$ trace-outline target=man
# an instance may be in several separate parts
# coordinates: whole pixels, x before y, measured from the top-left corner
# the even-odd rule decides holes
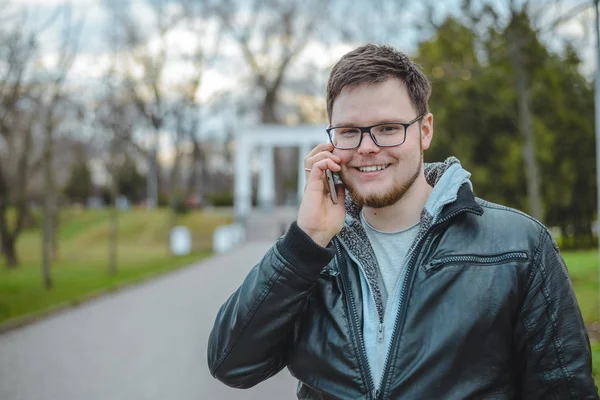
[[[427,106],[431,86],[422,72],[406,55],[386,46],[366,45],[347,54],[333,67],[327,89],[330,143],[317,146],[304,160],[308,177],[297,220],[264,257],[219,311],[209,342],[208,358],[211,374],[230,386],[246,389],[274,375],[286,366],[299,381],[297,397],[308,399],[599,399],[592,376],[589,340],[563,260],[547,228],[521,212],[475,198],[468,174],[454,157],[437,164],[423,165],[423,151],[429,148],[433,135],[433,117]],[[337,173],[346,188],[338,187],[339,204],[331,201],[324,178],[327,169]]]

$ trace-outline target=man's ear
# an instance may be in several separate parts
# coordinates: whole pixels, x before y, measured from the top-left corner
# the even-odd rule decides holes
[[[422,118],[420,133],[421,132],[421,147],[424,151],[430,147],[433,135],[433,114],[429,113]]]

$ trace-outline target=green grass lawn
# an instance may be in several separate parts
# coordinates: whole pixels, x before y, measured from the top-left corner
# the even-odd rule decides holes
[[[577,252],[563,252],[563,256],[567,265],[580,306],[585,321],[589,324],[599,320],[599,311],[598,282],[599,277],[597,268],[598,262],[597,251],[579,251]]]
[[[585,321],[588,326],[599,321],[599,317],[598,270],[598,256],[597,251],[579,251],[577,252],[563,252],[563,256],[567,265],[573,284],[574,289]],[[600,339],[592,333],[591,335],[592,342],[593,364],[593,371],[596,383],[600,388]]]
[[[232,222],[230,212],[193,212],[177,217],[177,225],[187,226],[193,234],[193,253],[186,256],[172,256],[168,249],[169,216],[167,210],[136,209],[119,213],[119,241],[117,274],[113,276],[108,274],[109,238],[109,210],[65,210],[60,217],[59,240],[59,256],[52,268],[54,287],[50,290],[43,289],[40,266],[41,246],[39,229],[31,229],[23,232],[18,241],[17,250],[21,266],[10,270],[4,265],[4,260],[0,261],[0,323],[13,318],[66,303],[76,304],[90,294],[99,290],[115,288],[123,284],[190,264],[211,254],[213,230],[218,226]]]

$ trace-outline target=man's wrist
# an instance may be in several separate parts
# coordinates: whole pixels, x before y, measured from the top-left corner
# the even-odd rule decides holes
[[[298,224],[298,228],[300,229],[308,236],[317,244],[322,247],[327,247],[330,242],[332,238],[328,233],[307,229]]]
[[[281,255],[291,264],[305,275],[317,279],[319,274],[323,267],[331,261],[335,254],[333,248],[329,247],[324,247],[315,242],[294,222],[291,225],[288,231],[276,245]]]

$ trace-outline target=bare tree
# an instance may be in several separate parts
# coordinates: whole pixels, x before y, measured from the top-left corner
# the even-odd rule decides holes
[[[136,105],[140,114],[153,129],[153,133],[149,146],[148,157],[149,163],[148,186],[148,206],[155,207],[158,203],[158,196],[162,187],[160,167],[157,158],[159,139],[161,132],[165,125],[168,108],[168,100],[165,92],[164,75],[169,59],[169,49],[168,36],[185,18],[185,9],[180,5],[163,0],[148,0],[147,4],[151,12],[153,21],[149,24],[140,22],[130,14],[127,8],[123,8],[121,3],[106,2],[114,18],[118,23],[117,30],[111,30],[111,40],[119,49],[124,51],[120,56],[125,56],[124,77],[123,83],[128,88],[131,100]],[[138,69],[143,72],[137,74]]]
[[[323,9],[327,9],[327,2],[312,0],[304,2],[291,2],[283,0],[251,0],[247,2],[240,2],[233,0],[213,1],[213,8],[229,34],[237,44],[250,71],[254,87],[263,93],[260,108],[261,122],[266,124],[283,122],[277,112],[280,94],[286,74],[298,57],[312,40],[316,40],[325,21]],[[285,172],[289,167],[297,165],[284,157],[281,151],[275,151],[275,174],[277,203],[282,203]]]
[[[8,168],[10,164],[0,163],[0,236],[2,247],[2,252],[9,268],[15,267],[18,263],[17,255],[15,249],[15,242],[23,226],[27,209],[25,181],[27,181],[30,149],[32,141],[32,123],[25,124],[26,119],[21,118],[27,113],[16,106],[23,103],[23,96],[28,89],[24,81],[28,66],[35,50],[35,36],[31,33],[3,28],[1,35],[0,50],[4,60],[0,85],[0,134],[3,140],[1,149],[4,154],[1,159],[7,160],[9,154],[17,154],[13,151],[18,145],[18,138],[16,132],[21,132],[22,146],[17,162],[19,166],[21,184],[16,187],[12,185]],[[10,204],[16,204],[17,216],[13,229],[9,225],[7,215]],[[25,16],[21,15],[18,20],[26,20]]]
[[[415,6],[404,0],[374,0],[367,2],[359,0],[331,0],[329,4],[329,18],[327,36],[322,38],[330,43],[339,44],[339,40],[348,43],[372,43],[392,45],[397,47],[402,44],[407,35],[424,16],[408,7]]]
[[[54,164],[56,135],[68,116],[68,109],[73,109],[73,104],[67,101],[67,94],[66,79],[76,56],[81,28],[81,22],[76,25],[72,22],[71,9],[69,5],[63,9],[64,16],[63,27],[63,39],[57,64],[51,67],[46,73],[50,80],[39,100],[43,115],[41,123],[44,134],[44,147],[43,158],[45,186],[43,208],[42,247],[42,274],[44,286],[48,288],[53,287],[50,270],[52,262],[57,258],[58,244],[57,234],[58,224],[58,203]]]
[[[266,123],[277,123],[282,122],[277,114],[276,109],[278,98],[285,76],[290,66],[306,47],[312,38],[316,40],[318,29],[323,21],[322,15],[321,2],[289,2],[281,0],[253,0],[249,2],[247,10],[243,8],[245,2],[221,1],[214,5],[214,9],[228,31],[238,45],[246,62],[252,73],[254,82],[257,88],[263,91],[263,100],[261,106],[261,122]]]
[[[116,202],[121,196],[120,187],[121,175],[130,158],[130,150],[133,146],[131,140],[132,132],[135,128],[137,119],[139,115],[136,108],[130,101],[128,94],[123,92],[123,88],[116,88],[110,84],[111,79],[109,78],[105,94],[99,100],[95,109],[93,125],[95,132],[93,141],[97,156],[102,162],[109,176],[109,186],[112,199]],[[111,209],[108,248],[109,252],[108,265],[108,273],[116,276],[118,263],[119,217],[119,209],[118,204],[112,203]]]
[[[56,22],[59,12],[55,12],[45,21],[37,25],[32,21],[27,9],[10,10],[10,12],[2,16],[4,23],[0,29],[0,52],[2,56],[0,63],[0,149],[2,155],[0,165],[0,239],[2,251],[8,268],[12,268],[18,265],[18,259],[15,248],[17,239],[29,217],[28,183],[32,175],[43,167],[43,158],[34,150],[39,134],[36,130],[39,119],[43,96],[47,86],[39,77],[36,63],[39,52],[39,39],[45,30]],[[16,221],[11,227],[7,215],[11,205],[16,211]]]
[[[170,173],[169,188],[163,184],[161,189],[169,195],[170,203],[169,226],[175,225],[174,205],[176,201],[184,201],[178,187],[180,178],[183,144],[189,140],[196,141],[199,124],[199,113],[201,105],[198,94],[205,69],[217,50],[219,34],[213,35],[216,40],[209,40],[207,24],[200,14],[203,10],[201,2],[174,4],[178,7],[165,22],[162,9],[167,5],[159,1],[149,2],[155,24],[152,31],[145,38],[137,21],[117,10],[113,10],[121,19],[122,36],[118,39],[125,43],[124,47],[134,53],[123,69],[117,61],[122,55],[117,50],[111,76],[112,85],[110,91],[119,94],[119,109],[134,107],[138,116],[142,116],[154,130],[153,142],[147,154],[154,160],[149,163],[150,177],[160,173],[152,167],[157,167],[155,146],[161,132],[171,132],[173,163]],[[134,144],[132,132],[133,121],[125,123],[126,117],[113,107],[112,113],[116,115],[105,117],[114,139]],[[191,35],[191,40],[196,42],[193,50],[175,51],[171,46],[170,36],[174,33]],[[193,72],[166,80],[165,75],[171,65],[187,66]],[[137,66],[143,72],[136,77],[133,72]],[[150,179],[150,192],[156,187]],[[111,173],[114,182],[117,178],[115,173]],[[109,104],[117,104],[114,97]],[[118,121],[117,125],[109,125]]]
[[[189,1],[181,0],[177,2],[151,1],[145,3],[151,15],[152,22],[143,24],[121,9],[112,8],[121,29],[119,37],[112,39],[116,43],[121,43],[121,49],[127,49],[129,54],[126,65],[121,68],[117,68],[123,77],[123,86],[127,88],[131,101],[154,131],[149,151],[149,198],[156,200],[158,185],[162,194],[167,194],[170,200],[171,211],[176,200],[184,194],[176,192],[176,184],[179,180],[183,146],[190,141],[195,149],[200,149],[198,134],[200,127],[201,102],[199,94],[203,81],[204,73],[219,52],[220,32],[218,21],[209,17],[204,1]],[[174,158],[168,186],[157,180],[161,177],[160,166],[156,161],[157,144],[160,135],[170,131]],[[184,49],[174,44],[173,38],[177,35],[186,35],[192,48]],[[169,69],[174,65],[192,72],[183,73],[176,77],[169,76]],[[202,152],[195,151],[192,165],[195,172],[202,163]],[[174,223],[174,217],[171,213],[170,222]],[[136,75],[135,70],[142,71]]]
[[[174,124],[172,137],[174,157],[171,175],[171,194],[176,194],[177,198],[171,195],[171,227],[175,220],[173,212],[176,200],[183,201],[189,196],[194,194],[201,200],[204,194],[203,189],[206,183],[206,155],[200,142],[200,136],[204,104],[201,100],[200,94],[206,71],[218,59],[223,27],[213,19],[207,19],[209,12],[204,1],[189,3],[184,3],[186,10],[185,28],[196,38],[196,44],[191,52],[180,56],[179,62],[190,65],[191,75],[181,79],[181,83],[172,92],[174,97],[171,118]],[[191,143],[192,147],[190,177],[185,191],[179,191],[178,186],[181,176],[181,164],[183,153],[182,147],[183,143]]]

